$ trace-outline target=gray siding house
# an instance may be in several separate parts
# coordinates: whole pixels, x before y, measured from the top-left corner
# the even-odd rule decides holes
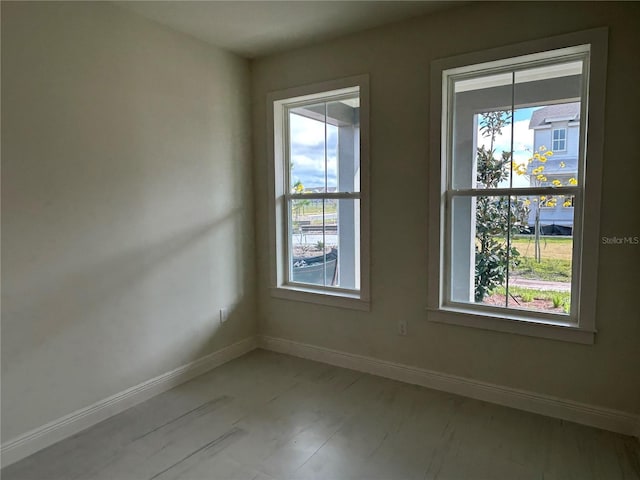
[[[529,126],[534,132],[534,152],[539,152],[541,147],[551,150],[553,153],[544,164],[544,175],[547,180],[539,181],[531,171],[541,163],[533,162],[528,167],[529,177],[532,185],[552,185],[554,180],[558,180],[563,185],[568,185],[570,179],[577,178],[577,172],[579,145],[580,117],[580,102],[574,102],[549,106],[538,109],[532,115]],[[573,205],[565,206],[566,201],[571,202],[570,198],[559,197],[553,206],[546,206],[544,201],[540,207],[536,204],[532,206],[529,218],[529,225],[534,226],[536,209],[540,208],[540,222],[542,233],[547,234],[570,234],[573,227],[574,210]]]

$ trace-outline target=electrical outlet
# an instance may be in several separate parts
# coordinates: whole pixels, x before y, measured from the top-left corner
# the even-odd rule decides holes
[[[398,322],[398,335],[402,336],[406,336],[408,328],[407,327],[407,321],[405,320],[401,320],[399,321]]]
[[[227,321],[228,317],[228,312],[226,308],[221,308],[220,310],[219,319],[220,317],[220,322],[221,324]]]

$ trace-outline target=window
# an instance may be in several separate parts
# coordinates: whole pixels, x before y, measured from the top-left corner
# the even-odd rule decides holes
[[[277,297],[361,309],[368,309],[368,164],[366,144],[368,131],[367,77],[358,77],[273,93],[269,97],[269,108],[272,112],[272,193],[272,228],[274,255],[272,278],[272,293]]]
[[[552,135],[552,149],[557,152],[566,150],[567,133],[567,129],[563,128],[558,129],[554,129]]]
[[[431,230],[429,312],[430,320],[587,343],[593,342],[598,238],[606,30],[597,30],[437,61],[433,65],[433,157],[431,167],[431,215],[439,227]],[[550,120],[570,121],[576,152],[567,152],[568,128],[550,128]]]

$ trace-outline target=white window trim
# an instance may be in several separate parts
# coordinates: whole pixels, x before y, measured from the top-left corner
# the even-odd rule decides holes
[[[518,334],[588,344],[594,343],[596,330],[595,324],[599,241],[599,225],[604,135],[604,121],[607,41],[608,31],[606,27],[589,30],[432,61],[431,71],[430,154],[429,177],[429,224],[427,318],[431,321]],[[572,322],[547,316],[546,320],[524,312],[520,314],[503,310],[493,312],[489,309],[475,310],[444,305],[443,295],[444,267],[443,251],[445,235],[445,218],[443,208],[446,180],[446,169],[442,168],[442,144],[446,145],[446,127],[443,123],[442,106],[447,94],[446,87],[443,83],[443,71],[485,63],[489,66],[503,64],[502,60],[527,55],[532,59],[545,58],[542,52],[590,44],[589,83],[585,90],[589,105],[588,118],[581,118],[587,134],[581,137],[580,150],[586,147],[588,168],[585,175],[583,209],[575,215],[581,215],[581,231],[573,233],[582,239],[580,264],[577,268],[578,273],[577,301],[572,300],[572,310],[576,304],[576,315]]]
[[[370,241],[369,146],[369,76],[365,74],[351,77],[323,82],[271,92],[267,96],[267,151],[269,162],[268,184],[269,190],[269,252],[271,257],[270,272],[270,290],[271,296],[282,299],[367,311],[370,309]],[[285,283],[286,240],[284,203],[285,191],[284,153],[282,149],[282,141],[275,141],[284,137],[281,102],[286,99],[288,104],[308,97],[342,90],[346,91],[359,86],[360,107],[360,291],[347,291],[338,289],[289,284]]]

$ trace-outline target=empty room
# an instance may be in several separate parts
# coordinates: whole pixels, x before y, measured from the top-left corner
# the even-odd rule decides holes
[[[325,1],[1,1],[1,477],[6,480],[256,480],[314,479],[533,480],[640,479],[640,310],[634,298],[640,294],[640,156],[640,2]]]

